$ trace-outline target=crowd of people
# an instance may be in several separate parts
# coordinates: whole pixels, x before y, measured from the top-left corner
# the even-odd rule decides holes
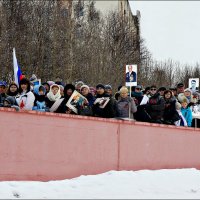
[[[36,77],[35,75],[29,79],[24,77],[20,81],[19,86],[14,82],[8,84],[4,81],[0,81],[0,107],[9,107],[14,108],[17,110],[35,110],[41,112],[50,112],[89,116],[120,119],[130,119],[145,122],[165,124],[179,126],[187,126],[189,127],[194,126],[192,112],[200,112],[200,95],[197,91],[193,91],[189,88],[185,88],[184,84],[180,83],[174,88],[157,87],[156,85],[144,88],[140,84],[132,88],[131,93],[126,86],[119,86],[118,91],[114,92],[111,85],[97,84],[94,88],[81,81],[79,81],[74,84],[69,83],[64,85],[61,81],[48,81],[38,85],[34,85]],[[74,112],[67,104],[74,91],[80,92],[79,93],[86,98],[81,105],[76,106],[78,112]],[[104,107],[96,100],[101,98],[105,98],[110,99]]]

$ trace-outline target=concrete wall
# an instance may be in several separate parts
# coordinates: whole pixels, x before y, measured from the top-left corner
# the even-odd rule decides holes
[[[189,167],[200,168],[200,161],[199,157],[200,149],[200,129],[169,126],[136,122],[119,121],[110,119],[106,119],[49,113],[42,113],[34,111],[21,112],[16,112],[11,109],[0,108],[0,180],[42,180],[42,181],[63,179],[76,177],[81,175],[96,174],[105,172],[111,170],[130,170],[151,169],[174,168],[184,168]]]

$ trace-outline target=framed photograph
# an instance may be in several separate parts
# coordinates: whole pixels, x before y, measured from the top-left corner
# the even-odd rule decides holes
[[[192,92],[197,92],[199,89],[199,78],[190,78],[189,81],[189,85],[188,83],[190,90],[191,88]]]
[[[125,85],[128,86],[137,86],[137,65],[126,65],[125,68]]]
[[[87,99],[77,91],[75,90],[68,101],[66,105],[67,107],[71,109],[71,110],[77,114],[78,113],[77,106],[84,106],[85,104],[86,101],[87,103]]]
[[[108,103],[110,100],[110,98],[108,97],[103,97],[101,98],[97,98],[94,103],[94,105],[98,103],[99,103],[99,108],[105,108],[105,107]]]

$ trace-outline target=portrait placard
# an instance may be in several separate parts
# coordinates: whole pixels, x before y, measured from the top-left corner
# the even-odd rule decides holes
[[[126,65],[125,68],[125,82],[126,84],[124,85],[129,86],[137,86],[137,65]]]
[[[86,101],[87,103],[87,99],[85,97],[75,90],[68,101],[66,105],[67,107],[71,109],[71,110],[77,114],[78,112],[77,106],[84,106],[85,104]]]
[[[199,78],[190,78],[189,81],[189,85],[188,83],[190,90],[191,88],[192,92],[195,92],[199,90]]]

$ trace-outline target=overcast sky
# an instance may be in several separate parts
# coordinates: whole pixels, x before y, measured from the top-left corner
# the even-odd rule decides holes
[[[193,64],[200,61],[200,1],[137,1],[129,0],[134,15],[136,14],[136,10],[139,10],[141,14],[141,33],[142,37],[146,40],[146,44],[148,48],[152,53],[154,58],[158,60],[163,60],[171,58],[182,63]]]

